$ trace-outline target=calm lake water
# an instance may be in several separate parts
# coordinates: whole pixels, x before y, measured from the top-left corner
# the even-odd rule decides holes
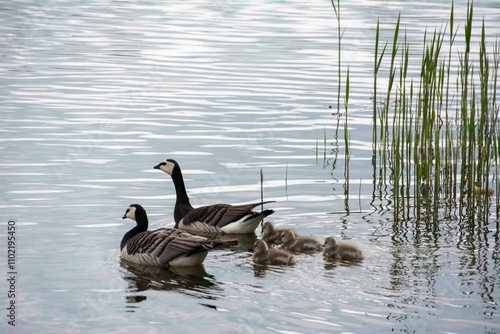
[[[336,20],[330,1],[203,1],[191,2],[145,1],[4,1],[0,3],[1,177],[0,271],[7,274],[7,221],[16,222],[15,298],[7,298],[9,286],[3,277],[0,284],[0,333],[383,333],[500,333],[500,247],[494,219],[470,232],[454,221],[443,221],[438,232],[418,231],[411,222],[395,230],[388,199],[373,197],[371,129],[371,94],[375,22],[380,18],[383,42],[391,39],[398,12],[418,60],[424,31],[444,26],[449,17],[450,2],[363,1],[341,5],[342,26],[346,28],[342,42],[343,77],[348,65],[351,73],[349,115],[351,143],[350,198],[345,201],[343,137],[335,114],[338,82]],[[252,202],[260,199],[260,169],[264,176],[264,198],[277,201],[266,206],[275,210],[270,221],[321,238],[331,235],[359,244],[367,259],[356,266],[325,263],[321,256],[299,255],[297,266],[265,268],[253,265],[249,250],[256,236],[241,238],[238,245],[210,252],[202,268],[170,271],[129,266],[119,260],[119,242],[134,223],[120,219],[130,203],[141,203],[149,213],[152,229],[173,225],[174,188],[169,176],[152,168],[164,158],[174,158],[181,164],[193,205]],[[475,1],[476,26],[484,18],[491,44],[500,35],[500,5],[498,1]],[[466,1],[455,1],[455,14],[461,38],[466,12]],[[6,308],[13,299],[16,306],[16,327],[9,326]],[[418,79],[418,63],[412,65]]]

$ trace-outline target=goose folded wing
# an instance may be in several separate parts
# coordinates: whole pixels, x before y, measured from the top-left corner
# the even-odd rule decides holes
[[[166,265],[167,263],[180,256],[188,256],[192,254],[208,251],[214,247],[214,244],[210,241],[206,240],[202,240],[199,238],[194,238],[191,236],[188,237],[184,236],[176,236],[167,242],[162,249],[160,254],[158,254],[159,260],[162,265]]]
[[[194,222],[202,222],[209,225],[214,226],[219,222],[221,218],[230,206],[231,205],[225,204],[218,204],[214,205],[206,206],[197,208],[189,212],[182,220],[184,225],[188,225]]]
[[[153,231],[146,231],[135,236],[127,243],[127,249],[129,254],[132,255],[139,253],[151,254],[156,255],[159,249],[163,247],[162,245],[168,244],[174,237],[182,232],[172,229],[163,228]]]
[[[219,204],[201,207],[190,211],[183,219],[183,223],[187,225],[193,222],[202,222],[209,225],[214,226],[222,227],[239,220],[248,215],[257,215],[260,213],[253,212],[252,209],[259,205],[269,203],[275,201],[268,201],[266,202],[262,202],[240,205]]]
[[[253,212],[252,209],[262,203],[251,203],[253,204],[242,205],[230,206],[216,224],[218,227],[222,227],[239,220],[247,216],[247,219],[260,215],[260,212]]]

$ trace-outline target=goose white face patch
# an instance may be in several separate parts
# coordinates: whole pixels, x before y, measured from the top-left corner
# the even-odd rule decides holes
[[[125,215],[126,217],[135,221],[136,221],[136,214],[135,216],[136,208],[133,206],[129,206],[129,207],[126,211]]]
[[[160,170],[161,170],[166,173],[170,175],[172,175],[173,171],[175,167],[175,164],[169,161],[165,160],[160,164]]]

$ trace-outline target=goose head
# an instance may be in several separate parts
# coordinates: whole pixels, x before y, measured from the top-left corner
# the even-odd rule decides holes
[[[336,238],[331,237],[327,237],[325,240],[323,247],[328,248],[335,249],[337,246],[338,245],[335,239]]]
[[[135,204],[131,204],[127,209],[122,219],[124,219],[128,218],[135,221],[137,220],[136,217],[136,212],[139,206],[140,205]]]
[[[127,209],[125,213],[122,218],[123,219],[128,218],[136,222],[136,226],[126,233],[122,239],[120,247],[122,250],[127,244],[129,240],[139,233],[147,231],[148,227],[148,220],[147,215],[145,209],[141,205],[137,204],[131,204]]]
[[[165,159],[155,166],[154,165],[154,169],[158,169],[172,176],[172,174],[175,172],[173,171],[179,167],[179,166],[177,162],[175,160],[171,159]]]

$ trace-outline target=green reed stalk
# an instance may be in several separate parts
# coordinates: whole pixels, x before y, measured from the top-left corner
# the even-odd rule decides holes
[[[405,175],[410,175],[407,171],[409,158],[407,142],[408,136],[408,121],[406,88],[407,84],[406,81],[408,70],[409,48],[407,41],[405,32],[401,55],[401,62],[399,72],[399,87],[398,94],[396,94],[395,105],[394,109],[395,113],[393,120],[392,131],[392,144],[391,151],[393,154],[393,179],[394,191],[395,213],[396,220],[405,220],[408,215],[409,206],[405,206],[405,199],[409,196],[404,190],[405,179]],[[405,183],[408,185],[411,183],[407,182]],[[409,189],[409,186],[405,188]]]
[[[477,164],[475,184],[478,188],[484,190],[480,195],[482,205],[478,211],[478,218],[482,221],[487,222],[489,204],[491,195],[489,194],[490,182],[490,176],[492,173],[492,181],[498,178],[498,133],[497,129],[498,119],[498,106],[496,106],[496,90],[498,74],[498,42],[494,45],[492,58],[488,57],[486,50],[486,44],[485,24],[483,19],[479,52],[479,72],[480,86],[479,121],[476,126],[477,139]],[[498,204],[497,206],[497,217],[498,215]],[[493,165],[495,167],[492,171]]]
[[[444,141],[445,143],[444,172],[448,182],[442,182],[445,191],[444,196],[446,198],[450,198],[450,201],[456,202],[457,174],[456,166],[458,165],[458,161],[455,160],[456,158],[455,150],[453,150],[455,138],[451,130],[451,121],[449,117],[450,95],[450,71],[451,67],[452,51],[458,29],[454,30],[454,1],[452,1],[449,22],[449,30],[448,53],[446,69],[445,106],[444,105],[445,121],[445,137]]]
[[[500,57],[500,47],[497,41],[494,46],[493,56],[491,69],[492,71],[490,87],[490,109],[493,121],[492,122],[490,137],[492,140],[494,168],[493,180],[496,180],[494,189],[496,196],[496,207],[497,233],[499,232],[500,216],[500,195],[499,197],[500,185],[499,175],[500,169],[500,147],[499,143],[500,139],[499,135],[500,131],[499,113],[499,109],[496,105],[497,87],[497,81],[499,73]]]
[[[263,189],[264,177],[262,167],[260,170],[260,192],[261,202],[264,202],[264,193]],[[263,211],[264,210],[263,205],[262,203],[261,205],[261,211]]]
[[[337,61],[338,67],[337,69],[338,73],[338,80],[337,103],[337,112],[340,112],[340,105],[341,81],[342,77],[341,76],[341,41],[343,34],[342,32],[341,34],[341,25],[340,4],[340,0],[337,0],[337,4],[336,5],[334,0],[330,0],[333,7],[337,21],[338,51],[338,63]]]
[[[400,93],[395,95],[394,114],[392,125],[392,132],[391,134],[392,138],[390,151],[392,154],[391,158],[392,162],[392,170],[391,181],[393,185],[394,207],[395,217],[399,217],[401,212],[401,207],[400,180],[402,172],[402,165],[403,161],[402,152],[399,148],[401,147],[403,126],[402,121],[402,110],[401,91]],[[399,72],[399,82],[401,85],[403,67],[401,65]]]
[[[285,172],[285,188],[286,196],[288,199],[288,163],[287,161]]]
[[[377,99],[377,95],[378,77],[380,68],[388,43],[386,42],[382,50],[379,55],[380,26],[379,18],[377,19],[376,34],[375,38],[374,61],[374,65],[373,72],[374,70],[373,97],[373,120],[372,118],[373,126],[373,131],[372,140],[373,144],[372,148],[373,152],[372,155],[373,177],[373,184],[375,190],[375,186],[377,177],[377,168],[378,134]]]
[[[325,166],[326,162],[327,146],[327,140],[326,127],[324,127],[323,140],[323,163]]]
[[[318,162],[318,150],[319,140],[317,137],[316,142],[316,146],[315,150],[316,154],[316,165]]]
[[[348,201],[349,191],[349,166],[351,154],[350,151],[349,135],[348,124],[348,108],[349,96],[350,74],[349,76],[350,71],[348,66],[346,80],[346,91],[344,101],[345,114],[344,131],[345,155],[344,173],[345,181],[345,188],[344,193],[346,196],[346,201]]]
[[[432,196],[432,200],[428,204],[429,213],[432,213],[433,228],[436,229],[438,220],[438,211],[440,202],[439,193],[440,189],[441,165],[440,135],[442,122],[440,115],[442,110],[445,67],[439,59],[444,38],[444,33],[440,32],[434,34],[430,53],[431,57],[430,61],[431,69],[429,87],[430,94],[429,99],[429,130],[427,134],[429,138],[428,157],[431,160],[427,162],[428,182],[429,195]],[[431,178],[434,174],[434,179]]]
[[[396,69],[394,64],[399,47],[398,41],[400,22],[400,15],[398,15],[398,20],[395,27],[390,61],[389,80],[385,99],[381,108],[378,113],[380,128],[379,136],[378,138],[380,145],[377,155],[381,163],[379,183],[381,185],[387,185],[388,183],[387,172],[390,167],[389,163],[393,160],[387,155],[389,154],[388,149],[390,149],[389,130],[389,110],[391,102],[390,100],[395,77]],[[389,179],[391,179],[393,175],[389,175]]]
[[[406,148],[407,156],[406,154],[407,167],[406,188],[405,186],[407,200],[406,205],[408,209],[407,212],[407,220],[411,219],[409,217],[412,197],[411,192],[411,185],[413,181],[413,171],[411,162],[413,153],[412,146],[413,139],[415,135],[414,127],[415,122],[415,118],[412,106],[413,106],[414,92],[414,84],[412,79],[410,85],[410,89],[409,98],[407,104],[406,112],[409,116],[409,120],[408,120],[408,116],[405,120],[409,121],[408,129],[406,132]],[[419,221],[417,219],[416,224],[418,228]],[[405,57],[409,57],[408,53]],[[415,189],[415,187],[412,188]]]
[[[442,126],[441,112],[443,107],[443,102],[445,77],[445,64],[440,61],[437,69],[436,96],[436,102],[434,105],[435,112],[434,121],[434,133],[432,134],[434,139],[434,161],[432,162],[434,175],[432,182],[432,218],[434,231],[436,230],[439,216],[439,210],[441,206],[440,199],[442,175],[441,165],[442,166],[441,158],[442,156],[441,144],[442,140],[441,134]],[[443,34],[443,40],[444,38],[444,32]]]
[[[377,21],[375,41],[374,60],[374,74],[373,97],[373,131],[374,143],[377,142],[377,86],[377,82],[378,74],[388,43],[386,42],[379,56],[379,43],[380,33],[379,18]]]
[[[345,153],[344,175],[345,182],[344,185],[345,205],[345,209],[348,214],[349,212],[349,207],[348,203],[349,199],[349,165],[350,157],[349,138],[349,134],[348,130],[347,123],[344,123],[344,131]]]
[[[480,102],[479,121],[476,126],[477,132],[477,172],[475,176],[475,185],[476,185],[483,189],[488,189],[489,185],[490,160],[491,158],[490,153],[491,141],[489,125],[489,97],[488,92],[489,76],[490,72],[489,67],[489,60],[486,53],[484,18],[482,24],[480,47],[479,50],[479,67],[480,89]],[[487,221],[487,210],[479,210],[478,214],[481,216],[480,221]],[[488,201],[488,194],[486,190],[482,196],[484,201]]]
[[[383,146],[382,149],[382,158],[384,170],[383,179],[385,185],[387,182],[386,173],[387,167],[385,163],[386,162],[387,150],[389,143],[389,112],[390,100],[392,89],[394,82],[396,70],[395,65],[395,61],[399,47],[398,40],[399,35],[400,19],[400,15],[398,15],[398,19],[395,28],[393,39],[391,57],[390,61],[389,80],[384,105],[379,115],[381,128],[380,135],[380,140]]]
[[[399,15],[396,24],[393,38],[391,58],[390,62],[389,79],[388,87],[386,95],[384,110],[384,114],[385,122],[384,127],[386,134],[388,130],[386,125],[388,125],[387,116],[389,107],[389,103],[393,85],[394,83],[395,74],[396,70],[394,66],[395,61],[399,47],[398,38],[399,38],[400,18],[400,13]]]
[[[360,181],[358,189],[358,201],[359,211],[361,214],[362,210],[361,196],[362,186],[362,180],[364,179],[360,178]]]
[[[468,3],[467,16],[465,28],[465,53],[460,55],[459,59],[460,63],[460,68],[461,108],[460,106],[461,115],[460,134],[459,133],[461,154],[460,185],[460,208],[459,210],[461,213],[464,206],[464,200],[471,197],[466,195],[471,191],[473,181],[471,177],[472,164],[474,160],[472,154],[473,145],[468,145],[473,135],[473,123],[471,128],[470,120],[473,116],[473,114],[469,115],[468,99],[469,83],[469,77],[471,72],[470,57],[470,46],[472,27],[472,19],[473,11],[472,7]]]

